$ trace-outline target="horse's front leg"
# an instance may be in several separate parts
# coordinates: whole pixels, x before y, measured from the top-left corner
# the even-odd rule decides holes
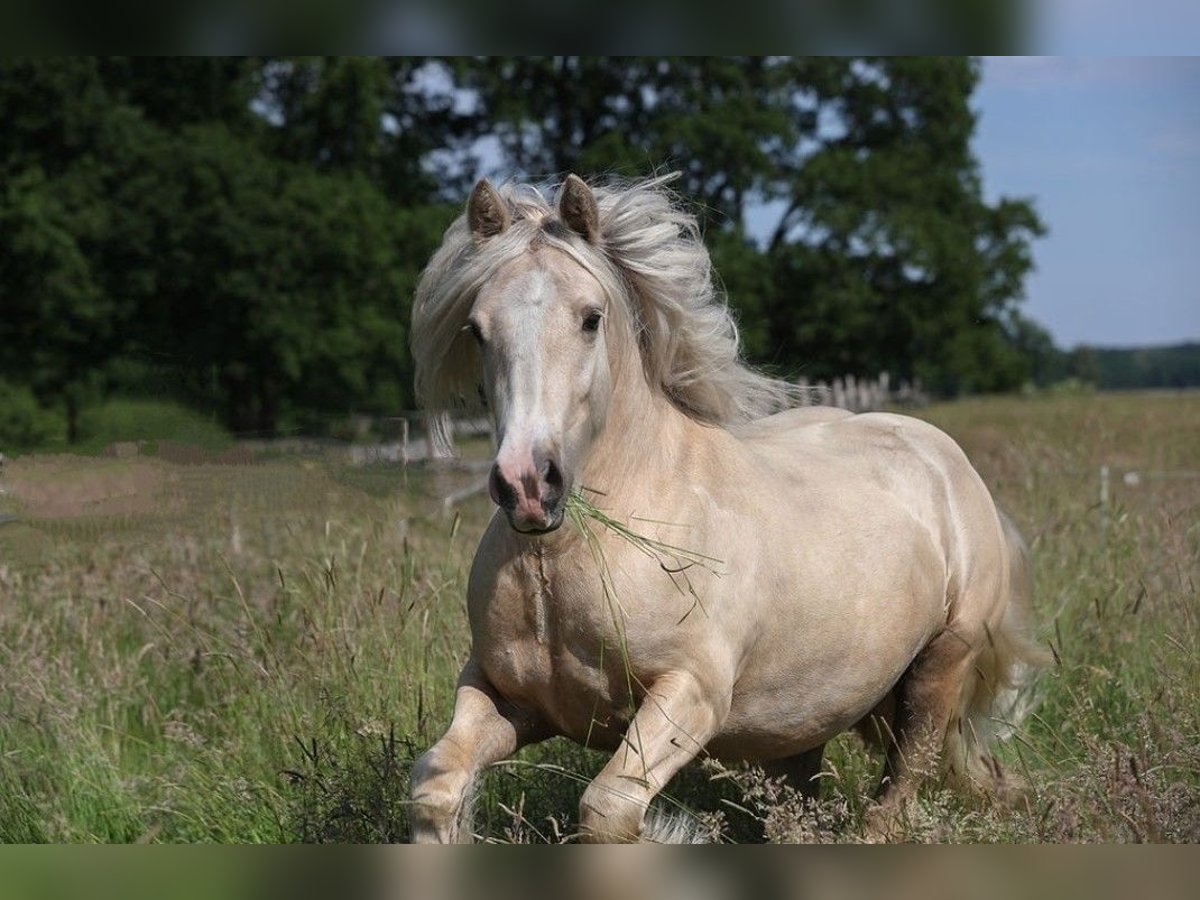
[[[466,843],[471,841],[467,804],[472,784],[484,767],[510,756],[520,747],[545,736],[534,715],[518,708],[501,697],[472,658],[464,668],[458,683],[453,720],[445,735],[417,760],[412,770],[410,825],[412,842]]]
[[[683,766],[699,754],[718,730],[728,712],[731,700],[729,691],[713,692],[689,672],[672,672],[658,678],[652,685],[628,728],[621,747],[584,792],[580,806],[580,838],[590,842],[635,842],[640,836],[645,813],[652,799]]]

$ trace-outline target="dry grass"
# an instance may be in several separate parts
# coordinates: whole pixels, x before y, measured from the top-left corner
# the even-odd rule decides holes
[[[442,519],[437,500],[453,486],[446,475],[347,469],[332,460],[274,461],[246,466],[54,457],[12,460],[5,471],[0,511],[22,517],[0,527],[0,839],[43,841],[376,841],[405,837],[408,763],[440,733],[450,714],[454,680],[468,647],[463,596],[468,562],[489,511],[485,498],[469,502],[459,522]],[[1200,841],[1200,477],[1177,474],[1200,469],[1200,395],[1163,395],[978,400],[931,408],[922,414],[957,437],[1031,542],[1037,563],[1039,623],[1059,662],[1043,681],[1040,711],[1006,747],[1006,760],[1032,784],[1024,802],[1003,808],[930,787],[911,811],[905,837],[918,841]],[[830,748],[821,801],[812,805],[755,770],[694,766],[672,783],[668,810],[692,810],[706,832],[725,840],[858,840],[879,760],[848,736]],[[578,795],[602,758],[555,740],[489,772],[479,795],[478,828],[488,840],[555,841],[571,834]],[[1099,466],[1112,466],[1109,506],[1099,506]]]

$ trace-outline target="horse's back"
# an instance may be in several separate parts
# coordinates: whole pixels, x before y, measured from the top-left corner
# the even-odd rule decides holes
[[[744,424],[732,430],[733,435],[769,460],[773,457],[786,466],[801,465],[814,472],[824,465],[862,465],[885,472],[905,473],[910,469],[905,460],[910,460],[916,467],[953,480],[969,480],[973,487],[983,487],[964,452],[950,436],[930,423],[907,415],[884,412],[855,413],[836,407],[803,407],[788,410]]]
[[[745,440],[779,435],[803,427],[842,420],[854,416],[852,412],[841,408],[829,406],[809,406],[788,409],[781,412],[740,425],[731,430],[734,435]]]

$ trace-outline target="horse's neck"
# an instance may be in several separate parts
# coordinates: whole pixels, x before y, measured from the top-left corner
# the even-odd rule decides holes
[[[634,497],[642,497],[658,483],[670,479],[677,473],[679,456],[695,426],[660,393],[652,390],[642,376],[639,362],[637,370],[625,366],[622,378],[617,379],[604,429],[595,442],[582,469],[581,487],[604,492],[597,504],[604,507]]]

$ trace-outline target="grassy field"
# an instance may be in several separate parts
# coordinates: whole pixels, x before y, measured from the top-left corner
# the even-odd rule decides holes
[[[442,515],[439,499],[459,484],[451,473],[349,468],[333,458],[220,464],[198,456],[185,464],[153,458],[22,457],[9,462],[1,480],[0,513],[18,516],[0,528],[0,841],[391,841],[405,839],[408,762],[442,732],[450,714],[454,679],[468,649],[464,601],[465,572],[490,508],[485,497],[469,501],[458,518]],[[1198,841],[1200,825],[1200,394],[1146,394],[980,400],[932,407],[919,413],[955,435],[1030,540],[1038,567],[1038,623],[1058,662],[1041,681],[1041,705],[1004,754],[1032,785],[1025,801],[1003,809],[930,786],[908,828],[915,841]],[[822,800],[814,807],[753,771],[697,765],[672,783],[667,804],[689,809],[721,839],[855,841],[862,835],[864,802],[880,765],[854,737],[831,746]],[[498,841],[558,841],[570,836],[578,795],[602,758],[564,742],[552,740],[489,772],[481,791],[477,829]],[[1110,466],[1109,503],[1100,505],[1100,466]]]

